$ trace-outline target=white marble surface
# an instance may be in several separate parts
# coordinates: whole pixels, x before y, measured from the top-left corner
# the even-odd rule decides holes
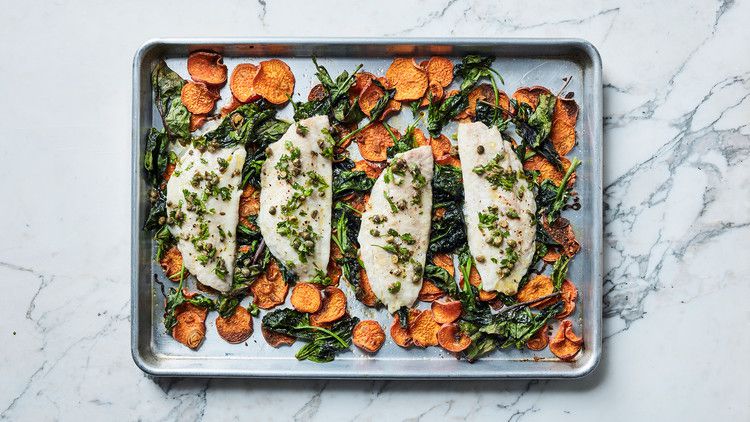
[[[139,0],[118,2],[6,1],[0,14],[0,127],[0,194],[3,199],[0,244],[0,377],[0,420],[90,419],[197,420],[315,420],[486,419],[515,421],[562,420],[750,420],[749,312],[750,274],[750,62],[750,1],[561,1],[548,3],[440,0],[355,2],[229,2],[189,1],[155,2]],[[604,358],[596,373],[582,380],[515,382],[379,382],[203,380],[153,380],[143,375],[131,361],[129,343],[129,231],[130,82],[132,53],[148,38],[168,36],[569,36],[587,38],[599,48],[605,68],[605,231],[606,257]]]

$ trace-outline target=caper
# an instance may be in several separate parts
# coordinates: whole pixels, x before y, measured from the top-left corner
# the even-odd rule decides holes
[[[374,237],[378,237],[380,236],[380,232],[376,229],[371,229],[369,233]]]
[[[483,154],[485,152],[485,148],[481,145],[480,145],[476,147],[477,154]]]
[[[273,207],[269,208],[269,214],[271,215],[275,215],[277,211],[277,210],[275,206],[271,206]]]
[[[317,218],[318,214],[318,210],[314,210],[311,212],[311,216],[313,219]]]
[[[397,264],[399,261],[398,256],[394,255],[391,255],[391,261],[393,264]]]
[[[475,258],[478,263],[484,263],[486,260],[486,258],[482,255],[480,255]]]
[[[272,149],[271,147],[267,147],[265,150],[266,157],[267,156],[269,157],[272,156]]]

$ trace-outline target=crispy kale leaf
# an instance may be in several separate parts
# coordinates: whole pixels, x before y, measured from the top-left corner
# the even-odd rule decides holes
[[[352,193],[358,193],[369,192],[374,184],[374,180],[367,177],[366,173],[362,171],[353,171],[354,163],[348,158],[340,162],[335,163],[333,167],[333,194],[334,200],[342,198]]]
[[[156,65],[152,73],[151,81],[155,96],[156,105],[162,119],[166,134],[170,141],[177,141],[184,144],[190,140],[190,135],[189,124],[191,115],[182,102],[180,97],[182,88],[185,82],[180,76],[169,68],[162,59]]]

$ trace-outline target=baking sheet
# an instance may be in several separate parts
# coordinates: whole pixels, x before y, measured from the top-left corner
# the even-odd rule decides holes
[[[602,271],[602,91],[600,58],[594,47],[583,40],[561,39],[172,39],[149,41],[136,53],[133,71],[132,212],[132,292],[131,345],[134,361],[144,372],[159,376],[193,376],[295,378],[445,378],[571,378],[586,375],[595,368],[601,355]],[[569,268],[569,276],[579,288],[578,307],[573,317],[584,339],[584,348],[573,362],[560,362],[546,350],[539,352],[509,349],[497,351],[472,364],[458,360],[440,347],[401,349],[388,336],[383,347],[375,356],[365,353],[355,347],[326,364],[295,360],[294,354],[302,344],[275,349],[266,344],[260,333],[260,317],[254,320],[255,333],[243,344],[231,345],[219,338],[215,328],[216,313],[208,314],[206,340],[198,351],[193,351],[175,341],[165,332],[162,324],[163,298],[153,279],[155,274],[169,286],[158,264],[153,262],[152,234],[141,231],[147,208],[147,188],[141,167],[146,132],[150,126],[160,127],[160,119],[153,104],[150,74],[156,62],[163,57],[173,70],[188,78],[185,65],[189,52],[209,48],[222,53],[229,72],[239,63],[277,57],[288,63],[296,76],[295,101],[305,100],[311,87],[317,83],[310,57],[315,55],[334,77],[344,70],[351,71],[361,62],[364,70],[382,76],[393,58],[399,55],[426,58],[433,55],[445,55],[457,63],[464,54],[474,53],[496,56],[493,66],[503,77],[506,83],[499,87],[510,94],[522,86],[544,85],[553,90],[563,85],[562,77],[573,76],[565,91],[573,91],[580,108],[577,126],[577,145],[570,156],[577,156],[584,162],[577,172],[576,190],[580,193],[581,211],[567,212],[582,248]],[[387,332],[391,320],[385,309],[373,310],[354,299],[352,290],[342,281],[342,290],[349,296],[349,313],[362,319],[377,319]],[[413,120],[407,107],[388,122],[401,130]],[[292,110],[289,104],[278,116],[291,119]],[[225,85],[220,104],[232,96]],[[443,132],[450,135],[456,128],[448,125]]]

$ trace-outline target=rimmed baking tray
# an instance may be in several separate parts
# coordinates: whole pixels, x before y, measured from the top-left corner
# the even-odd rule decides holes
[[[229,38],[225,39],[170,39],[149,41],[138,50],[134,59],[133,80],[131,276],[132,288],[131,348],[134,361],[146,373],[159,376],[301,378],[436,379],[571,378],[584,376],[595,368],[601,356],[602,276],[602,88],[600,56],[592,44],[576,39],[338,39]],[[153,261],[151,234],[142,231],[147,205],[147,191],[141,166],[146,131],[152,126],[160,126],[159,118],[153,103],[150,74],[157,60],[163,59],[186,79],[185,62],[189,52],[209,48],[222,53],[230,70],[241,61],[255,62],[271,57],[281,58],[289,64],[297,79],[295,99],[306,94],[316,82],[310,57],[315,55],[333,76],[362,62],[366,71],[382,75],[394,56],[428,57],[434,55],[448,56],[457,62],[465,54],[474,53],[495,56],[494,68],[504,76],[505,84],[501,88],[510,94],[520,86],[544,85],[553,90],[562,85],[562,77],[573,76],[566,90],[574,92],[580,111],[576,129],[578,144],[571,154],[580,158],[584,164],[577,170],[577,186],[582,206],[580,211],[566,214],[574,227],[582,249],[571,265],[569,275],[579,288],[579,303],[574,317],[585,342],[583,350],[573,362],[562,362],[543,352],[499,350],[473,364],[458,360],[440,348],[403,350],[389,339],[377,355],[368,355],[356,349],[338,356],[333,362],[322,364],[295,360],[294,354],[299,344],[289,348],[273,349],[264,342],[260,333],[260,319],[255,319],[255,333],[245,344],[229,345],[218,337],[211,314],[207,322],[207,339],[198,351],[188,350],[165,333],[162,324],[163,298],[153,280],[155,275],[163,280],[162,271]],[[351,299],[350,313],[361,318],[376,319],[387,329],[389,318],[385,310],[375,311]],[[399,129],[407,125],[408,117],[399,116],[390,122]],[[290,106],[279,115],[290,116]],[[224,98],[231,96],[225,86]],[[351,289],[343,287],[351,298]]]

